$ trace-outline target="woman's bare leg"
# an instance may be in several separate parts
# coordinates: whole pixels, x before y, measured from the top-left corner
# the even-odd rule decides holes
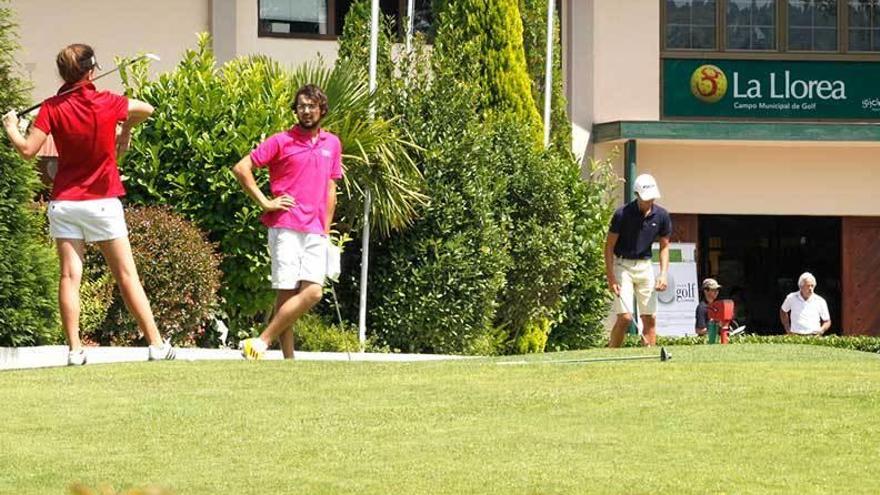
[[[83,261],[85,245],[84,241],[80,239],[56,239],[56,246],[60,262],[60,274],[58,300],[62,324],[71,352],[81,348],[79,319],[80,315],[80,288],[83,270]]]
[[[97,243],[119,287],[123,299],[127,307],[137,322],[138,326],[150,345],[161,345],[162,341],[156,325],[150,304],[139,278],[133,257],[128,236],[106,241],[101,241]]]

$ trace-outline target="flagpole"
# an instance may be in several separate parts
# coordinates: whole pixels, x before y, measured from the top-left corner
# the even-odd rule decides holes
[[[412,46],[412,40],[414,29],[414,4],[415,0],[408,0],[407,5],[407,26],[405,40],[405,44],[407,53],[411,52]]]
[[[359,336],[360,350],[364,352],[366,341],[367,288],[368,281],[370,230],[371,190],[367,188],[365,192],[362,243],[362,258],[360,284],[359,323]],[[379,0],[372,0],[371,13],[370,48],[369,73],[369,90],[371,95],[370,110],[370,118],[374,116],[375,111],[372,99],[377,86],[378,33],[379,23]]]
[[[554,6],[555,0],[547,0],[547,30],[546,45],[545,78],[544,119],[544,148],[549,147],[551,126],[550,122],[552,94],[552,79],[553,57],[554,11]]]

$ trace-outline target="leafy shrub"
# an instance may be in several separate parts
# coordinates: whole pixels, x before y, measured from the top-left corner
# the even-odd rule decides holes
[[[341,326],[329,323],[316,314],[308,313],[298,319],[294,327],[295,344],[296,350],[319,352],[355,352],[360,349],[357,328],[350,325]]]
[[[497,354],[500,350],[492,345],[500,340],[493,325],[500,293],[504,286],[504,275],[510,262],[506,241],[504,219],[494,208],[505,187],[480,154],[491,144],[477,126],[459,128],[454,138],[441,140],[425,157],[425,177],[432,194],[432,202],[412,228],[375,242],[370,301],[371,328],[388,346],[408,352],[461,353]],[[455,94],[443,100],[452,113],[456,113]]]
[[[485,126],[492,135],[497,156],[492,162],[498,173],[507,177],[507,188],[496,209],[508,212],[510,220],[506,235],[512,262],[506,273],[506,282],[500,297],[496,326],[508,329],[513,346],[523,347],[516,341],[526,333],[531,334],[529,348],[534,352],[543,352],[543,345],[536,347],[534,337],[541,333],[545,342],[550,329],[550,323],[558,317],[563,289],[572,278],[572,270],[576,263],[572,232],[574,215],[568,208],[568,177],[560,172],[565,163],[552,153],[538,151],[530,145],[530,136],[515,122],[508,120]]]
[[[59,337],[56,296],[57,264],[53,262],[51,246],[43,240],[42,227],[44,221],[39,210],[31,207],[31,201],[39,185],[33,165],[21,160],[8,141],[4,132],[0,131],[0,221],[0,346],[23,346],[54,342]],[[5,1],[0,1],[0,99],[1,112],[25,106],[27,86],[16,76],[16,64],[13,57],[18,48],[12,11]]]
[[[217,293],[220,283],[219,257],[214,251],[215,246],[207,241],[204,234],[191,224],[166,208],[156,207],[128,208],[126,215],[135,263],[151,305],[159,331],[165,337],[171,337],[176,345],[194,345],[204,340],[210,327],[209,320],[217,308]],[[98,342],[122,345],[141,339],[136,323],[125,306],[117,287],[106,317],[94,336]],[[86,261],[95,268],[96,276],[88,283],[100,285],[102,278],[107,276],[108,269],[95,248],[91,248]]]
[[[548,347],[555,350],[580,349],[602,345],[605,338],[604,321],[608,313],[611,296],[607,286],[604,269],[604,240],[613,210],[612,198],[618,183],[610,161],[591,161],[590,174],[587,180],[581,180],[580,167],[574,160],[569,160],[564,170],[568,187],[568,210],[575,215],[572,227],[572,243],[575,249],[573,276],[569,282],[562,290],[562,301],[559,322],[553,329],[548,341]]]
[[[102,328],[113,303],[115,283],[111,274],[102,272],[91,276],[84,274],[80,290],[80,329],[81,339],[88,344],[98,344]]]

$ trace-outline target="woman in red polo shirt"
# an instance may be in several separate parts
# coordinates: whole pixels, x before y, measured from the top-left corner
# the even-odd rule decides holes
[[[97,243],[119,287],[124,300],[149,343],[148,359],[174,359],[175,353],[169,342],[163,342],[157,329],[149,303],[139,279],[130,246],[122,205],[118,198],[125,194],[117,166],[117,156],[128,150],[132,128],[147,119],[154,111],[151,105],[106,91],[97,91],[92,80],[98,66],[93,50],[89,45],[73,44],[61,50],[56,59],[59,74],[65,83],[58,93],[44,102],[30,132],[26,138],[19,132],[16,111],[8,112],[3,118],[4,127],[12,143],[23,158],[31,160],[51,133],[58,151],[58,169],[55,176],[48,211],[51,236],[55,239],[61,267],[59,302],[62,322],[70,348],[68,365],[85,365],[86,359],[79,336],[80,290],[85,242]],[[122,131],[117,135],[117,126],[120,122]]]

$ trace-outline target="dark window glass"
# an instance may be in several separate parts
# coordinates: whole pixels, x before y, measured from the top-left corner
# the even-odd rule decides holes
[[[259,0],[259,32],[267,34],[332,34],[327,18],[327,0]]]
[[[354,0],[259,0],[259,35],[295,35],[300,34],[341,36],[344,29],[345,18]],[[414,26],[416,31],[427,33],[430,37],[433,33],[432,0],[414,0]],[[402,19],[407,14],[407,0],[379,0],[381,14],[392,18],[396,29],[403,33]]]
[[[726,20],[727,36],[727,48],[731,50],[776,50],[776,0],[727,0]]]
[[[847,8],[849,25],[848,40],[849,52],[871,52],[880,51],[880,0],[849,0]]]
[[[796,51],[837,51],[838,0],[788,0],[788,38],[789,50]]]
[[[665,44],[667,49],[680,49],[711,50],[716,49],[715,37],[716,29],[716,0],[665,0],[665,18],[666,22],[665,31]]]

